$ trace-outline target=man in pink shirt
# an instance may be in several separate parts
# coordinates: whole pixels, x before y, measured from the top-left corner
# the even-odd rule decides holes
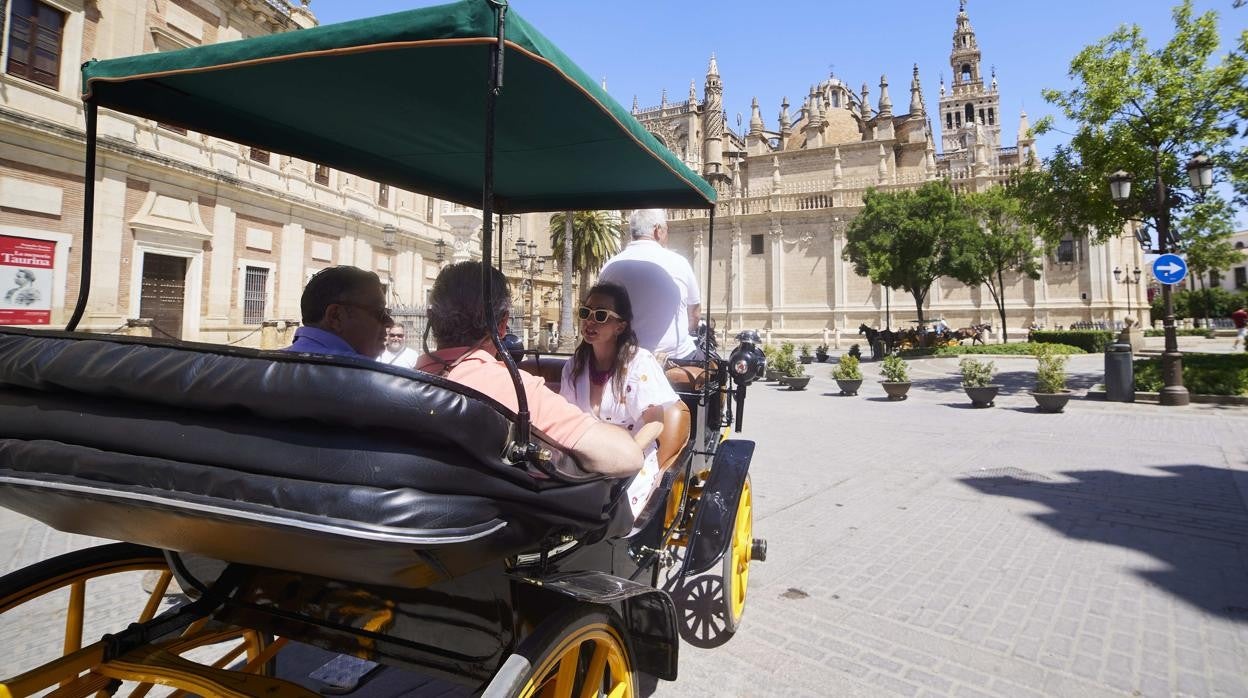
[[[462,262],[448,267],[439,274],[431,292],[427,311],[429,328],[439,349],[419,358],[416,365],[418,370],[441,375],[489,396],[515,412],[517,405],[515,387],[504,363],[495,358],[491,333],[505,334],[511,301],[506,279],[496,270],[490,269],[490,305],[494,318],[484,318],[480,262]],[[585,470],[615,477],[628,477],[639,471],[643,462],[642,449],[623,428],[598,421],[546,387],[542,378],[521,371],[532,424],[565,450],[575,456]]]

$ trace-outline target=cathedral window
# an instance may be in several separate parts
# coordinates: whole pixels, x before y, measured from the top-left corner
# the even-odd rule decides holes
[[[965,105],[965,121],[968,125],[972,125],[975,121],[974,110],[973,106],[970,104]]]
[[[980,108],[979,113],[979,123],[986,123],[986,119],[984,110]]]
[[[13,0],[9,32],[9,52],[6,73],[23,78],[55,90],[59,85],[59,73],[63,33],[66,17],[65,13],[36,0]]]
[[[249,160],[266,165],[270,165],[271,153],[268,151],[253,147],[249,148]]]
[[[961,81],[970,81],[971,79],[972,73],[970,64],[963,64],[961,71]]]
[[[315,183],[325,186],[329,186],[330,177],[329,168],[324,165],[316,165],[314,171],[314,179]]]
[[[994,109],[990,107],[987,111],[987,124],[991,125],[995,124],[995,118]]]
[[[389,203],[389,186],[384,183],[380,183],[378,191],[378,198],[377,202],[380,207],[388,207]]]
[[[946,129],[953,129],[953,115],[950,113],[946,113]]]
[[[955,119],[956,125],[959,129],[962,125],[961,112],[959,112],[955,114]]]
[[[752,234],[750,241],[750,254],[755,255],[760,255],[764,253],[764,236],[761,234]]]

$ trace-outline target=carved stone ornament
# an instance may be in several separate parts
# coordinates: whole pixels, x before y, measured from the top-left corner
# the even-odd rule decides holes
[[[662,143],[667,148],[674,153],[679,152],[680,133],[670,122],[658,120],[644,122],[643,126]]]

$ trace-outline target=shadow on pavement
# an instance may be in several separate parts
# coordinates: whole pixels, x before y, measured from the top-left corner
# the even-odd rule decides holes
[[[1230,470],[1199,465],[1176,465],[1156,468],[1161,475],[1131,474],[1107,470],[1069,471],[1060,474],[1072,482],[1061,482],[1047,475],[1014,468],[1001,468],[965,474],[959,480],[969,487],[988,495],[1034,501],[1049,507],[1050,512],[1028,515],[1067,537],[1136,550],[1162,563],[1134,569],[1136,575],[1191,605],[1221,617],[1248,624],[1248,571],[1241,551],[1248,542],[1248,513]]]

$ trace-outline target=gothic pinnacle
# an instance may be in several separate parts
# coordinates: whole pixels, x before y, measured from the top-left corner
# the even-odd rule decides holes
[[[879,109],[879,115],[886,118],[892,116],[892,105],[890,96],[888,90],[888,83],[886,75],[881,75],[879,86],[880,86]]]
[[[708,77],[713,76],[719,77],[719,71],[715,54],[712,52],[709,62],[707,75]]]
[[[863,120],[868,120],[872,118],[872,108],[869,102],[869,88],[866,82],[863,82],[861,90],[861,116]]]
[[[764,129],[764,123],[761,116],[758,100],[756,96],[752,100],[749,134],[754,135],[761,135]]]
[[[910,114],[923,114],[925,110],[922,97],[919,75],[919,69],[917,63],[914,63],[911,87]]]

